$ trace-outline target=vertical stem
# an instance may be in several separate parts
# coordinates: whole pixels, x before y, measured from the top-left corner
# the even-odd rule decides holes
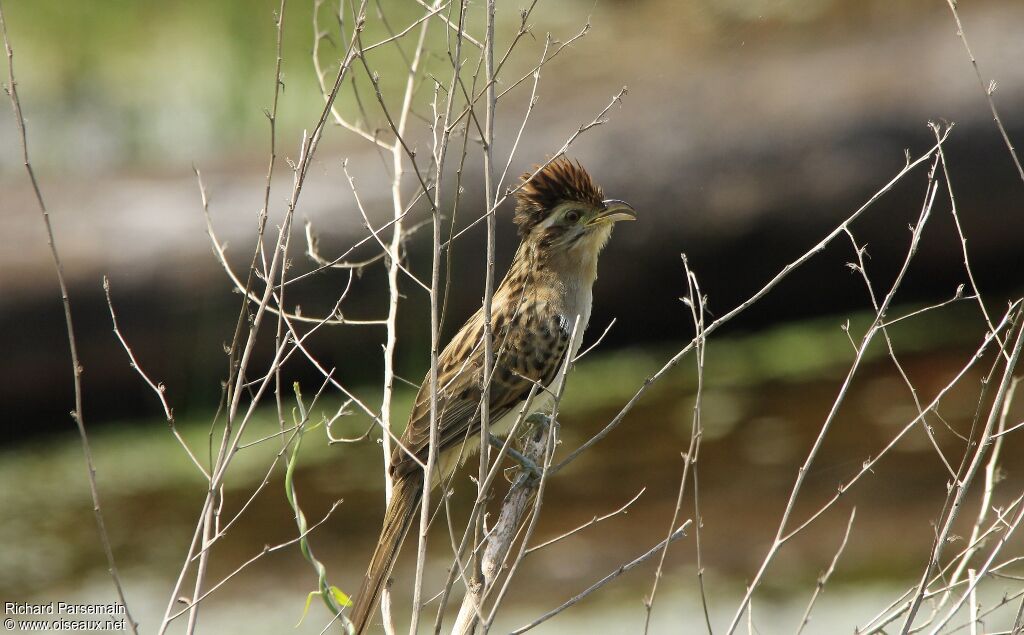
[[[494,117],[496,105],[494,66],[494,34],[495,0],[487,0],[485,41],[483,54],[484,58],[486,83],[484,136],[483,140],[485,192],[487,219],[485,293],[483,305],[484,325],[484,365],[482,393],[480,409],[481,429],[479,472],[479,483],[482,488],[489,470],[489,423],[490,383],[494,359],[492,324],[492,307],[494,283],[495,221],[493,210],[495,200],[493,164]],[[476,557],[475,572],[476,580],[482,583],[481,559]],[[482,540],[483,513],[477,519],[477,538]],[[483,500],[485,493],[481,491],[478,499]]]
[[[970,620],[970,631],[971,635],[977,635],[978,615],[978,607],[976,599],[976,588],[975,569],[968,569],[968,577],[970,592],[969,610]]]
[[[56,244],[54,234],[47,209],[29,157],[26,127],[17,90],[13,60],[13,50],[10,44],[2,7],[0,5],[0,27],[7,59],[8,73],[8,83],[7,88],[20,140],[24,167],[31,182],[45,230],[60,291],[65,320],[66,331],[73,372],[73,379],[75,398],[75,409],[72,415],[79,433],[87,470],[87,475],[95,520],[110,574],[116,590],[119,602],[124,609],[127,624],[132,633],[138,633],[137,625],[128,608],[100,505],[94,462],[84,422],[81,376],[83,370],[78,356],[69,295],[62,263]]]
[[[440,246],[441,220],[439,211],[442,200],[442,183],[444,166],[450,134],[449,124],[453,107],[455,92],[454,88],[459,77],[464,23],[464,0],[460,0],[459,20],[457,28],[452,80],[449,86],[443,118],[436,115],[437,89],[434,98],[435,116],[433,122],[435,171],[432,213],[432,255],[430,297],[430,334],[431,340],[429,377],[430,395],[430,410],[428,455],[424,472],[424,490],[421,502],[417,558],[413,597],[413,612],[410,627],[410,634],[415,635],[418,629],[419,616],[422,606],[422,583],[426,557],[427,537],[430,521],[430,511],[431,485],[434,479],[433,470],[437,461],[438,427],[438,362],[440,327],[439,291],[441,254]],[[441,133],[439,139],[437,133],[439,121]],[[439,474],[437,480],[442,481],[445,475]]]
[[[207,507],[203,516],[200,561],[198,567],[188,616],[187,633],[191,635],[195,632],[198,616],[198,605],[196,601],[202,594],[202,588],[205,577],[212,531],[214,512],[216,506],[215,499],[211,499],[214,503]]]
[[[404,237],[404,208],[401,187],[405,167],[403,137],[410,114],[415,87],[415,82],[421,60],[429,20],[425,20],[421,25],[417,44],[407,77],[404,96],[396,128],[396,138],[391,148],[393,169],[392,188],[392,198],[394,219],[392,236],[388,251],[389,311],[387,321],[387,336],[384,355],[385,372],[381,414],[382,423],[386,428],[382,443],[386,502],[390,503],[391,498],[392,480],[390,472],[392,445],[389,431],[391,427],[391,411],[395,375],[394,356],[397,339],[397,315],[399,299],[398,276],[400,268],[401,248]],[[381,597],[381,609],[384,620],[385,629],[389,634],[394,632],[394,624],[391,614],[391,601],[389,589],[385,584]]]
[[[947,538],[962,506],[970,486],[983,461],[992,442],[992,435],[1013,378],[1013,374],[1024,345],[1024,329],[1021,325],[1022,315],[1019,311],[1015,318],[1018,331],[1011,355],[1004,367],[1004,373],[984,428],[978,440],[976,448],[964,476],[954,488],[954,496],[940,530],[937,534],[924,572],[917,586],[916,593],[901,631],[905,635],[910,631],[925,595],[928,583],[933,571],[938,567]]]

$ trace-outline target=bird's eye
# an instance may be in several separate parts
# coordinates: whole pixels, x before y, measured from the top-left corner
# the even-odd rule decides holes
[[[580,212],[577,210],[569,210],[565,215],[565,220],[570,223],[576,223],[580,218]]]

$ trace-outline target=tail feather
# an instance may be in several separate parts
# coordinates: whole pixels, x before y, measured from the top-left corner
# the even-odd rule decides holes
[[[382,529],[373,555],[356,598],[349,618],[354,626],[354,633],[358,635],[362,634],[377,607],[383,587],[392,570],[402,544],[413,522],[422,497],[423,485],[422,473],[414,472],[403,477],[395,482],[391,500],[386,512]]]

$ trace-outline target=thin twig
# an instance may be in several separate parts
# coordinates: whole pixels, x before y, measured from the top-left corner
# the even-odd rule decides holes
[[[811,598],[801,620],[801,622],[795,634],[800,635],[805,627],[810,622],[812,609],[817,600],[834,571],[839,560],[847,544],[856,513],[856,508],[854,507],[851,512],[842,540],[828,568],[819,578]]]
[[[111,296],[109,279],[104,275],[103,286],[111,318],[114,333],[129,357],[130,365],[156,395],[161,404],[169,427],[172,433],[202,475],[208,480],[210,476],[178,431],[174,418],[173,410],[169,405],[166,398],[164,383],[158,384],[151,380],[139,364],[131,348],[124,337],[119,328]]]
[[[707,326],[704,336],[710,336],[713,332],[763,298],[793,271],[822,251],[854,221],[890,190],[908,173],[933,156],[938,149],[936,145],[904,167],[866,202],[818,243],[798,258],[784,267],[759,290],[743,302]],[[662,378],[682,360],[696,345],[696,337],[671,357],[658,371],[649,376],[613,419],[600,431],[572,452],[553,469],[557,472],[569,464],[615,429],[652,385]]]
[[[115,587],[119,602],[124,609],[127,624],[131,631],[137,634],[137,625],[128,608],[101,507],[96,478],[96,471],[83,415],[81,375],[83,371],[78,355],[69,294],[48,210],[42,197],[41,190],[29,157],[26,126],[18,94],[14,69],[13,52],[8,33],[2,5],[0,5],[0,28],[2,32],[7,59],[8,81],[6,88],[10,101],[20,142],[23,164],[31,184],[44,227],[61,295],[71,362],[75,397],[75,407],[72,415],[77,427],[85,460],[94,516],[109,572]]]
[[[626,564],[619,567],[614,571],[597,582],[593,585],[560,606],[544,614],[533,621],[510,632],[510,635],[519,635],[537,626],[574,605],[616,578],[642,564],[663,550],[666,544],[673,542],[684,536],[687,528],[692,524],[692,520],[687,520],[666,539],[660,542],[643,554]]]
[[[1024,169],[1014,147],[1002,122],[992,96],[995,91],[996,85],[994,81],[986,85],[975,57],[969,46],[957,8],[957,0],[946,0],[952,13],[957,29],[957,33],[963,44],[981,88],[984,93],[992,115],[1022,181],[1024,181]]]

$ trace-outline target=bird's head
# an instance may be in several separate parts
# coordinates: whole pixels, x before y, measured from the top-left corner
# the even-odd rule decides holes
[[[607,242],[614,224],[619,221],[636,219],[636,213],[632,206],[620,200],[604,198],[602,189],[596,185],[580,164],[562,157],[553,161],[543,168],[522,175],[523,184],[516,193],[517,201],[515,220],[524,243],[531,242],[541,254],[578,253],[580,257],[595,256]]]

